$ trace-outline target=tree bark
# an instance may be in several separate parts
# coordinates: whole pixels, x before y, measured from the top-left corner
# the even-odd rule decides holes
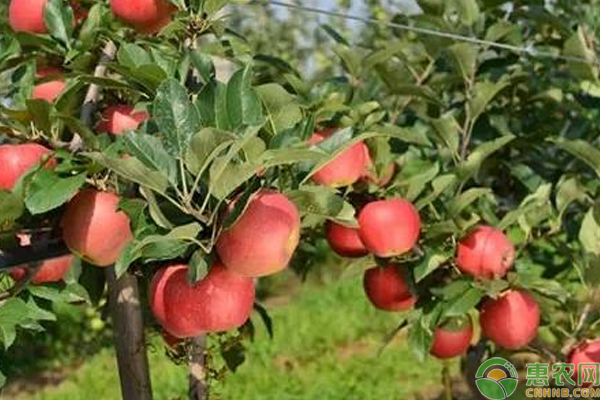
[[[133,274],[126,272],[117,280],[114,267],[108,267],[106,273],[109,296],[109,302],[114,328],[114,338],[123,400],[152,400],[152,393],[142,315],[137,280]]]
[[[209,392],[207,382],[206,357],[205,358],[206,344],[206,335],[201,335],[190,340],[189,349],[189,400],[207,400]]]

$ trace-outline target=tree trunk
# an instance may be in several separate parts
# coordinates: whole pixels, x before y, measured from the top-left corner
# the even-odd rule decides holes
[[[208,389],[205,352],[206,348],[206,335],[201,335],[190,340],[189,349],[189,400],[207,400],[209,391]]]
[[[152,393],[142,315],[137,281],[134,275],[126,272],[117,281],[114,267],[108,267],[106,271],[109,295],[109,302],[114,328],[114,341],[116,349],[122,396],[123,400],[152,400]]]

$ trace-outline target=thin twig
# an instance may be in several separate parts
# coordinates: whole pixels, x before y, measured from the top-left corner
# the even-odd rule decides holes
[[[93,126],[93,117],[95,112],[96,112],[98,100],[100,95],[100,86],[96,84],[92,83],[89,87],[83,104],[81,108],[80,119],[86,126],[91,127]],[[113,60],[116,54],[117,48],[113,41],[109,40],[105,45],[102,51],[99,62],[95,69],[93,76],[97,78],[105,77],[107,69],[107,64]],[[73,152],[81,150],[83,145],[83,142],[79,134],[75,134],[72,139],[69,145],[69,149]]]

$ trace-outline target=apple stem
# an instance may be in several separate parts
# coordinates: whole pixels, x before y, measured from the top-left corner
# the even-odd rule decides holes
[[[137,280],[135,276],[129,272],[125,272],[118,280],[113,266],[106,269],[106,275],[108,287],[110,309],[114,326],[114,342],[116,350],[118,367],[121,385],[121,391],[123,399],[132,400],[152,400],[152,392],[148,361],[146,350],[146,343],[143,325],[142,312]]]
[[[209,391],[207,380],[207,373],[205,352],[206,350],[206,335],[201,335],[190,339],[188,351],[189,357],[189,400],[207,400]]]

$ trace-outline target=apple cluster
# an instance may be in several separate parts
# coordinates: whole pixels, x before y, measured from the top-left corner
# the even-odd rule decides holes
[[[356,258],[371,254],[382,260],[381,265],[368,269],[364,274],[364,289],[370,302],[378,309],[393,312],[408,310],[417,303],[418,297],[407,268],[388,259],[406,254],[412,250],[418,242],[420,231],[420,219],[416,207],[405,199],[391,198],[369,202],[362,206],[358,213],[358,226],[347,226],[331,221],[326,224],[325,231],[326,238],[332,250],[342,257]],[[489,298],[481,303],[479,321],[482,333],[499,347],[513,350],[521,348],[530,343],[536,336],[540,320],[540,309],[532,295],[528,291],[514,289],[505,291],[496,299]],[[502,231],[490,226],[479,226],[459,242],[456,253],[455,264],[460,271],[477,279],[502,279],[512,266],[515,258],[515,248]],[[335,187],[351,185],[367,175],[370,161],[368,147],[360,141],[343,152],[313,175],[313,180],[319,184]],[[434,331],[431,354],[439,358],[448,358],[463,355],[470,345],[473,337],[473,327],[469,317],[464,321],[443,321]],[[332,134],[330,129],[315,134],[310,142],[316,143]],[[377,184],[385,185],[393,178],[394,169],[390,168],[391,174]]]

